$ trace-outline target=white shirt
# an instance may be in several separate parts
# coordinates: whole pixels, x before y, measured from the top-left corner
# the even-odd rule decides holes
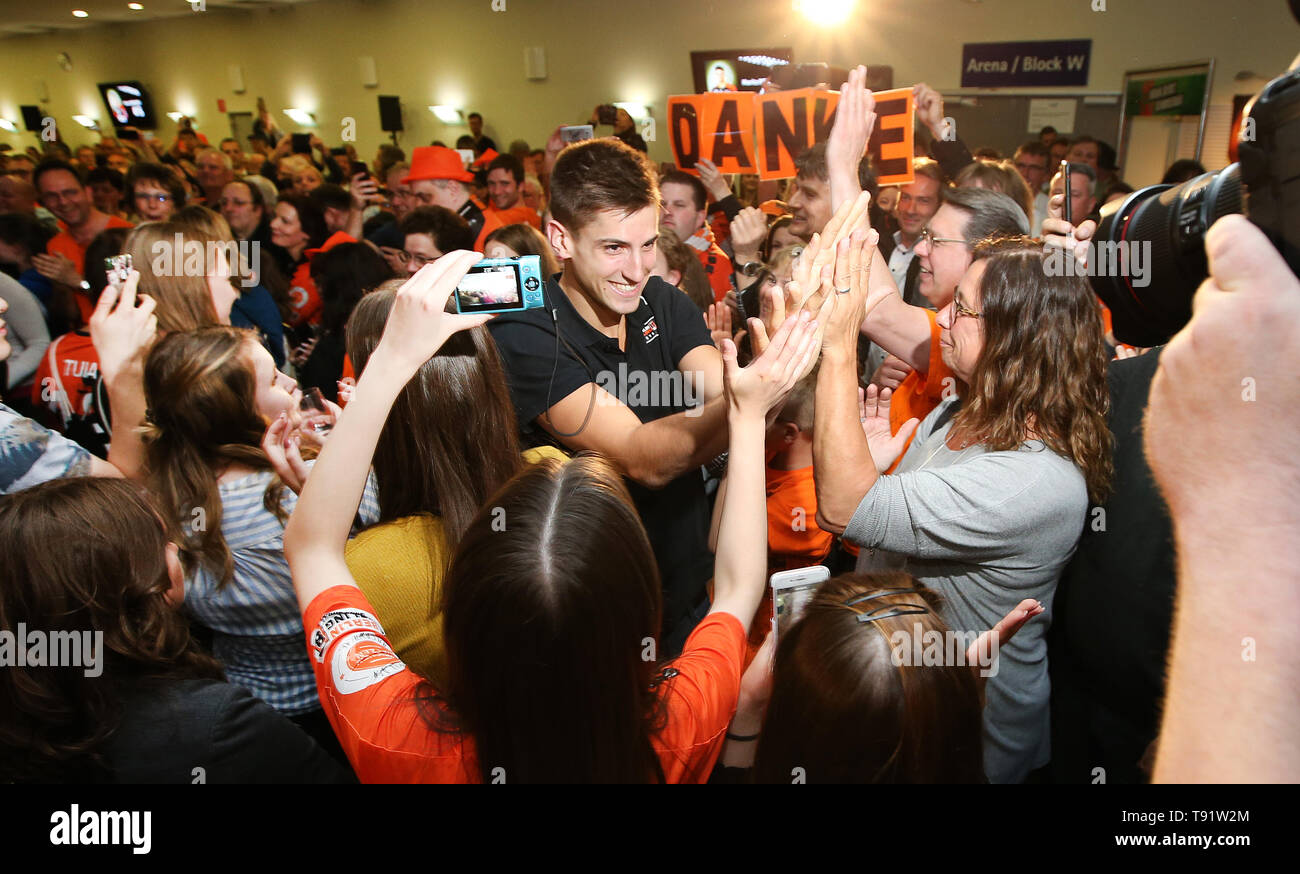
[[[902,241],[901,230],[895,232],[893,236],[895,247],[889,256],[889,268],[901,295],[905,291],[905,284],[907,272],[914,254],[914,248],[908,248]]]
[[[1034,201],[1034,214],[1031,223],[1031,235],[1038,237],[1042,236],[1042,226],[1043,222],[1048,216],[1048,194],[1040,190],[1036,195]]]

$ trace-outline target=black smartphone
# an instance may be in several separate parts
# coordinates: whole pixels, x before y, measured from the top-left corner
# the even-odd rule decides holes
[[[352,174],[354,177],[358,174],[364,174],[368,176],[369,174],[368,168],[366,162],[358,161],[352,164]]]
[[[612,104],[605,104],[598,107],[597,114],[598,123],[602,125],[612,125],[616,123],[617,115],[617,108]]]
[[[294,154],[311,154],[310,134],[306,133],[291,133],[292,141],[291,149]]]
[[[1072,214],[1072,207],[1070,163],[1068,160],[1062,160],[1061,164],[1060,173],[1063,179],[1063,190],[1064,194],[1062,212],[1062,217],[1067,223],[1074,224],[1074,220]]]

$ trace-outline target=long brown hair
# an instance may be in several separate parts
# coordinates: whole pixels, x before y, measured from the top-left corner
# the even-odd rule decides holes
[[[148,483],[160,502],[171,538],[182,546],[181,555],[187,574],[204,565],[216,573],[222,586],[233,578],[233,558],[221,533],[222,505],[216,478],[223,467],[235,463],[262,471],[272,467],[260,445],[267,423],[256,407],[256,380],[249,347],[259,342],[251,332],[229,327],[212,327],[167,335],[152,349],[145,364],[144,379],[148,416],[144,437]],[[280,517],[281,482],[274,477],[265,497],[266,509]]]
[[[762,783],[791,783],[798,775],[810,783],[983,783],[981,703],[975,671],[965,665],[895,665],[894,636],[948,632],[948,627],[938,615],[939,597],[907,573],[842,574],[824,583],[809,602],[802,617],[780,636],[773,672],[773,689],[755,758],[753,780]],[[928,610],[862,622],[859,617],[880,608],[919,604]],[[845,603],[864,596],[875,596],[852,605]]]
[[[241,269],[230,240],[218,234],[199,230],[193,223],[178,221],[174,217],[170,221],[145,223],[132,230],[125,243],[125,250],[132,256],[134,268],[141,273],[139,292],[154,297],[159,330],[165,332],[189,331],[219,324],[206,277],[217,274],[217,259],[224,259],[234,281],[238,281]]]
[[[1100,504],[1109,492],[1113,471],[1112,436],[1107,424],[1109,390],[1100,306],[1085,277],[1049,275],[1043,243],[1026,236],[985,240],[975,247],[973,260],[986,262],[980,289],[984,342],[954,426],[977,436],[992,451],[1016,450],[1031,429],[1049,449],[1073,461],[1086,478],[1090,500]]]
[[[488,497],[522,467],[517,424],[500,355],[487,329],[481,326],[452,336],[417,372],[400,393],[381,432],[373,461],[382,523],[424,512],[440,517],[448,546],[453,548]],[[393,280],[361,298],[355,307],[346,330],[348,354],[358,375],[362,372],[381,337],[401,281]]]
[[[656,669],[653,644],[659,627],[662,595],[655,557],[619,472],[600,456],[582,455],[564,462],[549,458],[526,468],[491,498],[464,534],[450,567],[444,589],[448,684],[444,696],[464,732],[473,737],[481,776],[487,783],[495,768],[504,768],[510,783],[626,782],[663,781],[663,770],[650,742],[664,715],[651,681]],[[436,726],[429,705],[437,700],[425,699],[422,709]]]
[[[0,672],[0,783],[109,780],[102,747],[119,726],[123,699],[135,685],[150,678],[177,677],[224,679],[220,664],[197,649],[184,618],[164,600],[171,585],[165,556],[167,541],[160,518],[136,489],[123,479],[58,478],[0,499],[0,629],[18,635],[18,622],[48,634],[102,632],[102,644],[98,651],[100,675],[88,678],[85,666],[9,666]]]

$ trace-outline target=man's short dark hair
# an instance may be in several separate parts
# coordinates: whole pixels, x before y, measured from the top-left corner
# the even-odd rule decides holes
[[[472,149],[474,145],[474,139],[471,135],[466,134],[457,138],[455,149]]]
[[[46,158],[36,165],[32,172],[31,183],[39,193],[40,187],[40,178],[47,173],[60,170],[71,173],[77,179],[79,186],[84,187],[86,183],[84,173],[80,166],[59,158]]]
[[[826,157],[826,142],[814,144],[795,158],[796,177],[812,178],[824,182],[829,182],[829,172]],[[864,155],[858,165],[858,178],[860,187],[871,194],[874,199],[878,191],[877,177],[871,168],[869,156]]]
[[[1028,219],[1022,207],[1008,195],[982,188],[968,187],[964,188],[949,188],[944,193],[944,203],[958,208],[967,213],[969,217],[963,234],[968,250],[972,251],[977,243],[988,238],[1027,235],[1029,231]]]
[[[592,221],[596,213],[605,210],[616,210],[628,215],[648,207],[657,207],[661,199],[654,169],[645,154],[615,139],[601,138],[574,143],[560,153],[552,173],[550,209],[553,218],[575,233]]]
[[[108,182],[120,193],[124,192],[125,188],[124,175],[119,171],[104,167],[96,167],[87,173],[85,180],[88,186],[100,182]]]
[[[477,112],[472,112],[467,115],[467,120],[475,118],[482,120],[482,115]]]
[[[1097,174],[1090,165],[1078,162],[1070,162],[1068,166],[1071,175],[1077,174],[1084,175],[1094,184],[1097,180]]]
[[[134,199],[134,189],[136,184],[143,181],[149,181],[166,190],[171,196],[177,211],[185,205],[186,193],[184,186],[171,169],[164,165],[148,162],[139,162],[131,166],[125,179],[128,197]]]
[[[0,242],[23,249],[28,255],[45,254],[48,241],[55,235],[55,231],[32,215],[21,213],[0,213]]]
[[[330,208],[340,209],[346,212],[350,210],[352,199],[350,194],[339,185],[331,183],[324,183],[308,193],[308,197],[320,208],[322,212]]]
[[[691,189],[693,201],[697,210],[704,210],[708,201],[708,194],[707,190],[699,178],[678,169],[673,169],[666,172],[660,177],[659,184],[661,191],[665,184],[675,184],[686,185]]]
[[[1037,157],[1041,157],[1050,162],[1050,148],[1044,144],[1039,140],[1033,140],[1024,143],[1017,148],[1015,154],[1023,154]]]
[[[1056,134],[1058,133],[1057,129],[1050,125],[1041,128],[1039,132],[1040,137],[1045,134]]]
[[[402,220],[399,226],[399,230],[403,236],[418,234],[428,234],[433,240],[436,248],[444,254],[461,249],[468,250],[473,249],[476,237],[465,219],[448,209],[438,206],[423,206],[415,209]]]
[[[524,178],[524,169],[522,163],[513,154],[503,153],[494,158],[488,166],[487,172],[490,176],[491,172],[498,169],[505,169],[509,171],[517,184],[522,182]]]

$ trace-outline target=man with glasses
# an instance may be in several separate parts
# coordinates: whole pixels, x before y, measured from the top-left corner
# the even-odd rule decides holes
[[[861,329],[868,338],[913,369],[893,393],[890,416],[893,433],[910,418],[924,419],[943,399],[955,391],[957,377],[941,357],[939,321],[961,315],[979,317],[965,302],[960,308],[954,306],[954,294],[961,279],[972,263],[975,244],[986,238],[1028,234],[1028,221],[1022,209],[1007,195],[976,187],[944,190],[944,201],[916,244],[916,257],[920,264],[918,290],[930,307],[910,306],[899,294],[879,252],[871,273],[872,296],[886,295],[869,313]]]
[[[1048,146],[1039,141],[1029,141],[1019,147],[1016,151],[1013,158],[1014,165],[1034,195],[1034,212],[1031,231],[1036,235],[1040,235],[1043,220],[1047,217],[1048,197],[1045,187],[1052,174],[1049,170],[1050,151]]]
[[[399,229],[403,236],[405,269],[406,275],[413,275],[423,266],[452,251],[473,249],[475,240],[474,235],[467,222],[449,209],[437,206],[415,208],[400,224]]]
[[[33,257],[33,266],[56,286],[56,296],[74,300],[82,323],[88,323],[93,308],[83,286],[85,249],[97,235],[108,228],[134,226],[129,222],[96,209],[78,168],[66,161],[58,159],[48,159],[37,166],[33,173],[33,181],[41,203],[55,215],[64,229],[48,242],[45,256],[38,254]],[[72,307],[65,307],[67,317],[73,317]]]
[[[915,249],[923,230],[940,208],[943,185],[941,170],[935,161],[917,157],[913,162],[914,182],[901,187],[899,198],[894,213],[900,228],[890,236],[882,236],[879,244],[882,257],[886,259],[895,283],[903,293],[905,302],[920,305],[917,288],[920,267],[915,255]]]

